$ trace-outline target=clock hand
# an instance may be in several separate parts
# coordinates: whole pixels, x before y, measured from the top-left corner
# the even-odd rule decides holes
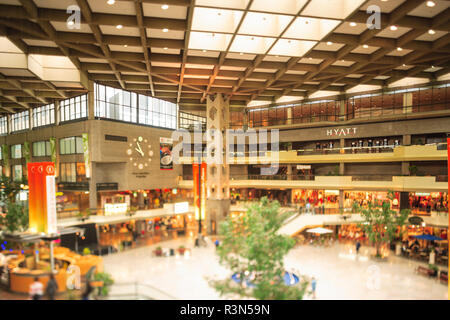
[[[139,150],[135,149],[142,155],[140,156],[144,156],[144,154],[140,145],[138,141],[137,143],[137,147],[138,145]]]

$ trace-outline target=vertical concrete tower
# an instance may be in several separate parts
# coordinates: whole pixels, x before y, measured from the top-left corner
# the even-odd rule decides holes
[[[230,206],[229,167],[224,151],[226,148],[226,130],[229,125],[229,100],[224,98],[221,93],[216,95],[207,97],[207,125],[206,123],[207,134],[210,129],[222,132],[222,150],[216,150],[211,143],[207,142],[207,148],[213,154],[221,153],[223,157],[216,157],[214,159],[221,158],[221,161],[215,161],[207,164],[207,194],[206,209],[205,226],[208,234],[213,234],[217,233],[219,223],[229,214]]]

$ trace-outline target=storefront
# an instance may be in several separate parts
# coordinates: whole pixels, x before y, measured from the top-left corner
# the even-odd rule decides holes
[[[422,215],[428,215],[432,212],[448,212],[448,204],[447,200],[448,198],[446,192],[414,192],[409,194],[410,207],[415,214]]]
[[[339,209],[339,190],[314,190],[292,189],[292,203],[299,205],[301,207],[305,207],[308,202],[312,208],[316,208],[316,211],[325,211],[321,213],[336,213],[335,211]]]
[[[56,193],[56,198],[57,210],[58,218],[62,218],[71,217],[76,215],[80,212],[83,212],[89,208],[89,191],[60,191]]]
[[[344,208],[352,208],[354,202],[359,203],[359,206],[363,207],[367,206],[369,202],[385,201],[388,197],[388,191],[348,191],[350,192],[344,191]],[[400,208],[400,194],[397,192],[395,192],[393,201],[391,203],[391,208],[395,210]]]

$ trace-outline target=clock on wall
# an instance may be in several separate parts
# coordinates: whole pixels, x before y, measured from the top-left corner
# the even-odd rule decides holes
[[[129,147],[126,152],[130,162],[132,165],[140,170],[142,170],[150,165],[154,153],[151,149],[151,145],[148,142],[148,140],[144,138],[140,136],[134,139],[133,143],[129,143]]]

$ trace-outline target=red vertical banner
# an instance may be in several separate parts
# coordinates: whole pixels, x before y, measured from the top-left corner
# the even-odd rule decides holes
[[[206,195],[207,197],[206,188],[206,171],[207,167],[206,163],[201,163],[201,165],[194,163],[193,166],[193,184],[194,194],[195,216],[196,220],[202,219],[203,220],[205,219],[206,201]],[[199,169],[201,176],[199,178]],[[199,198],[199,192],[201,196]],[[200,188],[198,187],[200,183]]]
[[[55,187],[49,184],[54,183],[54,179],[49,179],[46,177],[50,176],[54,177],[55,173],[55,167],[53,162],[43,162],[39,163],[27,163],[29,190],[29,230],[34,233],[54,233],[56,228],[56,209],[52,200],[55,196],[55,194],[48,194],[49,191],[54,193]],[[51,226],[47,221],[51,221]],[[51,213],[47,208],[50,208]]]

